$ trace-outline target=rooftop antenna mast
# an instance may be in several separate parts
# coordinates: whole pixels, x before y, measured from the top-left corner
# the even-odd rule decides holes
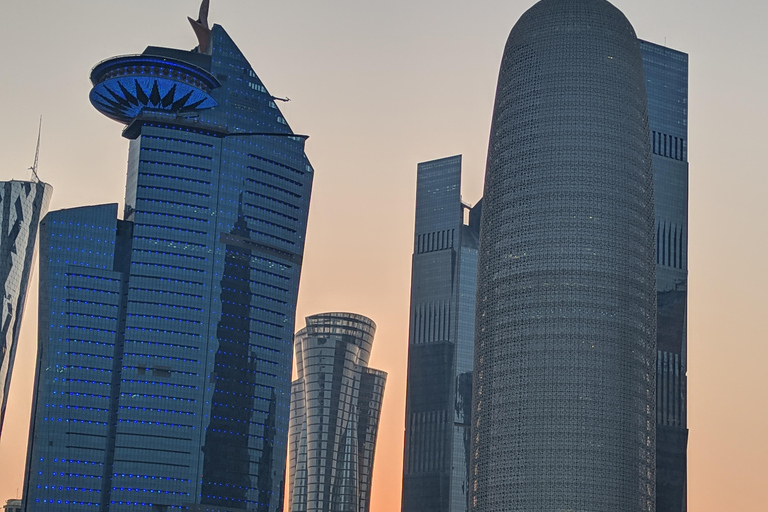
[[[40,182],[40,180],[37,173],[39,157],[40,145],[41,140],[42,118],[42,114],[40,117],[38,135],[35,155],[34,162],[33,166],[28,169],[32,171],[32,182]]]

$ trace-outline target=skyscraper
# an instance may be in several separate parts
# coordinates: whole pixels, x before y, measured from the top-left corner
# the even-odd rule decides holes
[[[2,430],[16,350],[18,342],[28,286],[35,255],[39,222],[47,210],[52,192],[52,186],[38,181],[17,181],[0,182],[0,289],[2,293],[2,317],[0,317],[0,435]]]
[[[69,209],[47,214],[41,229],[41,272],[39,350],[24,497],[28,512],[121,511],[282,511],[295,311],[313,171],[304,152],[305,136],[294,135],[269,92],[222,26],[208,28],[206,3],[195,26],[200,45],[193,51],[149,47],[140,55],[112,58],[97,65],[92,72],[91,102],[100,112],[126,125],[123,135],[130,140],[124,218],[118,221],[116,204]]]
[[[307,326],[296,334],[295,341],[298,378],[292,384],[290,431],[291,452],[290,457],[289,512],[369,512],[374,456],[380,415],[387,373],[368,367],[376,325],[367,317],[349,313],[327,313],[307,317]]]
[[[684,512],[686,508],[686,485],[687,423],[686,419],[687,323],[688,184],[687,135],[688,56],[684,53],[641,40],[648,98],[650,128],[653,157],[656,226],[657,312],[657,406],[656,412],[657,434],[657,512]]]
[[[645,72],[653,156],[654,190],[657,238],[658,343],[657,362],[657,460],[656,483],[658,512],[686,511],[686,447],[687,441],[686,412],[686,317],[688,173],[687,156],[687,109],[688,55],[676,50],[640,40]],[[446,455],[443,445],[431,443],[426,437],[411,439],[410,422],[407,421],[403,510],[464,510],[446,499],[434,498],[441,492],[448,493],[448,486],[424,485],[417,487],[412,482],[417,479],[426,480],[425,476],[411,471],[412,463],[419,457],[454,456],[456,452]],[[432,161],[436,174],[444,176],[454,173],[452,186],[444,188],[452,193],[460,186],[460,158]],[[439,360],[427,363],[421,362],[409,374],[408,403],[422,386],[415,381],[420,370],[425,375]],[[429,266],[434,272],[431,280],[448,282],[456,276],[455,265],[444,265],[439,267]],[[455,363],[471,367],[472,352],[470,347]],[[427,164],[421,164],[416,196],[425,197],[422,167]],[[451,199],[434,195],[435,209],[451,205]],[[453,489],[468,488],[470,476],[466,473],[464,482],[453,483]],[[420,283],[427,270],[417,272],[414,264],[413,283]],[[453,380],[446,379],[442,387],[444,393],[456,388]],[[430,397],[434,390],[428,391],[425,385],[424,397]],[[470,275],[474,271],[463,269],[462,275]],[[468,296],[475,294],[473,289],[462,293]],[[473,230],[476,238],[479,218]],[[461,464],[451,465],[455,473]],[[468,279],[457,276],[466,285]],[[474,215],[479,217],[479,204]]]
[[[412,278],[406,407],[405,445],[402,512],[465,512],[468,505],[468,484],[475,302],[480,204],[471,209],[461,199],[461,155],[418,164],[417,176],[416,211]]]
[[[653,512],[655,508],[655,413],[656,313],[653,176],[642,58],[634,29],[621,12],[605,0],[542,0],[526,12],[511,31],[501,65],[489,147],[479,251],[471,463],[471,509],[477,512],[579,510],[598,512]]]

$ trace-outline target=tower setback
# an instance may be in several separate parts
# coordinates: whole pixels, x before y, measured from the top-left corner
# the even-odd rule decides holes
[[[475,307],[478,243],[481,204],[471,208],[461,201],[462,156],[458,155],[418,164],[417,172],[416,207],[411,294],[403,483],[402,512],[466,512],[469,501],[469,466]]]

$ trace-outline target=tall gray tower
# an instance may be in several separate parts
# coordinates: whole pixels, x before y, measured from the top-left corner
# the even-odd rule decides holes
[[[479,252],[471,464],[471,508],[476,512],[525,511],[653,512],[655,508],[655,427],[656,300],[653,178],[643,64],[636,33],[622,13],[605,0],[543,0],[526,12],[512,30],[502,60],[489,148]]]
[[[15,356],[29,281],[33,265],[40,219],[45,215],[52,195],[52,186],[38,181],[14,181],[0,182],[0,289],[2,296],[0,323],[0,434],[2,429]]]

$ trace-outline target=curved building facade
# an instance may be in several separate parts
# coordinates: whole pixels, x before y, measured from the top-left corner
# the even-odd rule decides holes
[[[18,181],[14,180],[0,183],[0,289],[3,295],[0,323],[0,435],[2,430],[16,350],[20,333],[23,312],[36,249],[37,236],[40,220],[46,213],[52,194],[52,186],[38,181]]]
[[[307,326],[296,334],[295,342],[298,377],[292,384],[290,428],[290,463],[289,512],[369,512],[373,465],[380,413],[387,373],[367,367],[376,327],[373,321],[364,316],[350,313],[326,313],[307,317]]]
[[[656,309],[653,180],[643,64],[638,42],[632,26],[620,11],[604,0],[543,0],[526,12],[511,31],[502,61],[489,147],[480,236],[472,436],[471,509],[479,512],[526,511],[653,512],[655,508],[655,354]]]

